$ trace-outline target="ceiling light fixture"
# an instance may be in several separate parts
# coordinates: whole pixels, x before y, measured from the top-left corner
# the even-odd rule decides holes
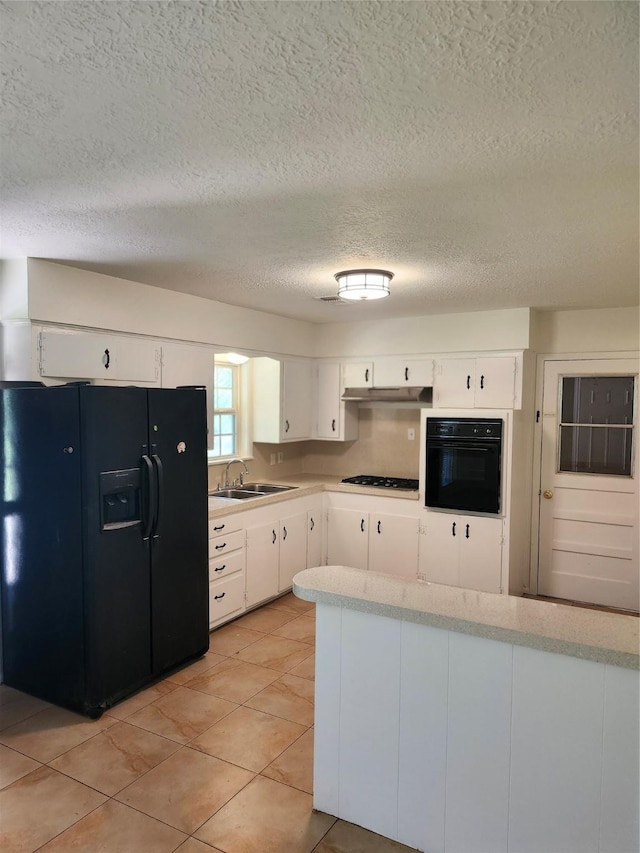
[[[389,282],[393,277],[393,273],[384,270],[368,269],[342,271],[335,274],[335,278],[339,285],[338,296],[342,299],[356,301],[380,299],[389,296]]]

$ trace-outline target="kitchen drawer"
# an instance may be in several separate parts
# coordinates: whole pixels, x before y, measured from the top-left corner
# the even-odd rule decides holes
[[[214,582],[243,570],[245,563],[245,554],[244,550],[237,550],[232,553],[212,556],[210,556],[209,563],[209,581]]]
[[[238,531],[242,529],[242,523],[238,517],[233,517],[231,518],[213,519],[208,522],[208,536],[210,539],[224,535],[229,535],[230,533]]]
[[[228,578],[209,584],[209,622],[211,626],[226,618],[230,618],[234,615],[244,610],[244,574],[240,573]]]
[[[244,530],[237,530],[228,534],[226,533],[209,540],[209,557],[210,559],[244,547],[245,534]]]

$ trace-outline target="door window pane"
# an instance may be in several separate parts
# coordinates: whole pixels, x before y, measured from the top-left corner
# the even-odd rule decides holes
[[[626,376],[611,377],[605,376],[589,377],[563,377],[562,384],[560,437],[559,446],[559,471],[566,472],[631,476],[633,429],[634,377]]]

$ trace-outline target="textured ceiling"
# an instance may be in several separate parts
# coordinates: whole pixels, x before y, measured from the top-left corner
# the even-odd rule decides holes
[[[518,307],[563,308],[630,306],[638,303],[638,4],[634,2],[254,2],[93,2],[0,2],[0,60],[4,77],[1,163],[1,256],[43,257],[125,278],[287,316],[319,322]],[[391,297],[376,304],[331,307],[312,298],[335,293],[334,272],[366,265],[395,271]]]

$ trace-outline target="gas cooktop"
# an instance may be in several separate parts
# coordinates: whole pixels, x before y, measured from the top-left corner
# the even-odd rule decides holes
[[[358,475],[352,477],[344,478],[341,482],[347,484],[351,484],[384,488],[390,489],[411,490],[418,490],[418,479],[389,477],[373,475]]]

